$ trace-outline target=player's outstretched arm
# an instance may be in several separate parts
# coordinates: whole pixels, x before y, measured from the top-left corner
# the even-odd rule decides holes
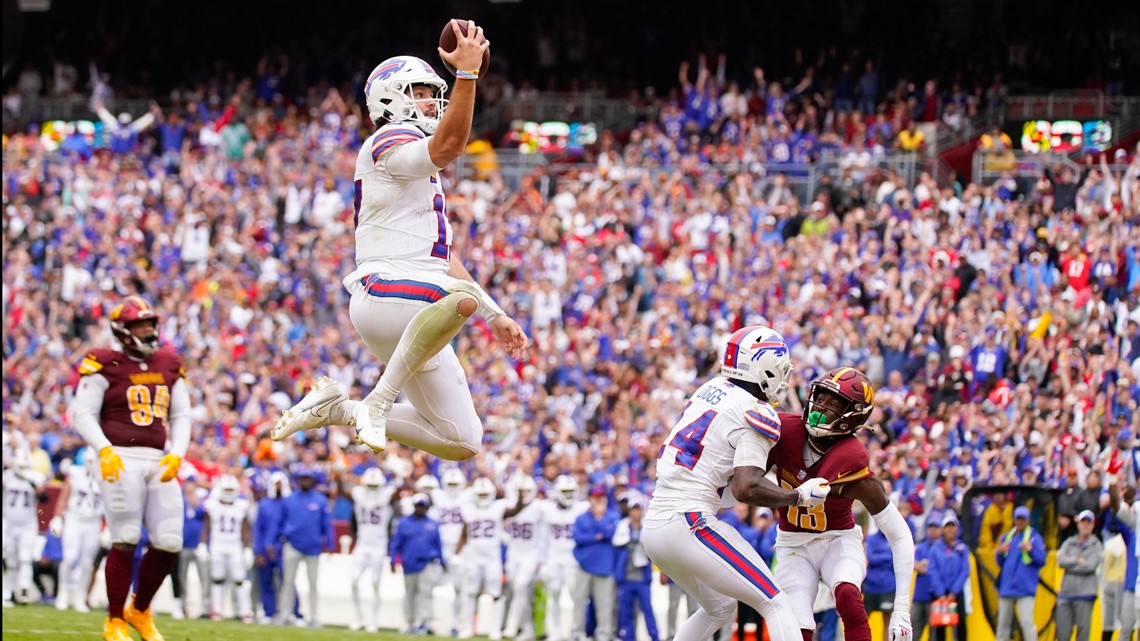
[[[859,501],[865,506],[877,525],[886,537],[891,549],[897,586],[910,586],[914,567],[915,547],[912,533],[898,509],[890,500],[881,482],[874,478],[866,478],[843,487],[844,496]],[[889,626],[889,633],[892,641],[912,638],[910,618],[911,595],[909,589],[896,589],[894,607]]]
[[[734,474],[731,483],[731,491],[739,502],[755,506],[772,508],[801,505],[813,506],[823,502],[827,494],[827,483],[821,479],[813,479],[809,481],[821,481],[810,486],[806,483],[795,489],[782,488],[767,479],[762,468],[751,466],[734,467]],[[816,491],[821,493],[817,501],[809,495]],[[803,488],[808,488],[806,493]]]
[[[448,108],[444,112],[434,135],[429,138],[428,149],[432,163],[441,168],[446,167],[463,153],[469,138],[473,115],[477,80],[457,78],[449,98]],[[438,48],[439,56],[459,70],[478,70],[482,64],[483,52],[490,46],[490,41],[486,40],[482,28],[475,25],[474,21],[468,22],[468,35],[463,35],[456,21],[452,20],[451,25],[457,40],[457,47],[450,53]]]

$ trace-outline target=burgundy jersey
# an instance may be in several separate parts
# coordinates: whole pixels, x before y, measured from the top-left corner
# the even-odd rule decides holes
[[[842,495],[842,485],[870,477],[869,457],[864,445],[854,437],[844,438],[835,443],[813,466],[806,466],[804,458],[807,433],[802,414],[780,413],[781,437],[769,454],[770,467],[775,467],[779,486],[793,489],[812,477],[826,478],[831,484],[831,491],[824,503],[813,508],[791,506],[779,508],[779,528],[791,532],[816,532],[851,529],[855,524],[852,513],[853,500]]]
[[[163,450],[167,439],[166,420],[170,405],[172,386],[185,374],[180,357],[168,349],[158,349],[141,363],[120,352],[108,349],[96,349],[89,351],[78,367],[81,378],[78,385],[86,385],[86,377],[97,374],[102,375],[110,385],[105,392],[99,420],[103,432],[112,445],[124,447],[145,447]]]

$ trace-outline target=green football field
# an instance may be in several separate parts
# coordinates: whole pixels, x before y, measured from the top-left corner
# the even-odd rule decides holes
[[[254,625],[245,625],[235,622],[215,622],[203,620],[188,620],[176,621],[166,616],[159,616],[155,622],[167,641],[244,641],[248,640],[285,641],[327,641],[375,639],[385,641],[424,641],[425,637],[415,637],[385,630],[376,633],[350,632],[345,628],[331,627],[315,630],[293,627]],[[96,641],[100,639],[105,614],[101,612],[82,614],[70,611],[61,612],[50,607],[32,606],[4,608],[2,617],[3,641]],[[136,632],[134,638],[139,638]]]

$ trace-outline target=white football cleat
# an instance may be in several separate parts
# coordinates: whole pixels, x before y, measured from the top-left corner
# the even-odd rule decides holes
[[[316,380],[309,391],[302,400],[281,415],[271,432],[271,438],[276,441],[280,441],[297,432],[329,425],[331,407],[336,403],[345,399],[345,394],[337,382],[325,375]]]
[[[354,418],[357,441],[369,447],[376,453],[382,452],[386,447],[386,426],[387,418],[393,406],[391,401],[382,400],[377,403],[362,402],[357,406]]]
[[[91,611],[87,604],[81,601],[77,603],[73,606],[74,611],[80,613],[88,613]]]

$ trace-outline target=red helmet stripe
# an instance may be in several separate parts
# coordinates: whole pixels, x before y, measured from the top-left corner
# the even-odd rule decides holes
[[[734,368],[737,367],[737,363],[739,352],[741,342],[746,334],[754,328],[747,327],[738,330],[730,337],[725,355],[724,364],[725,366]]]

